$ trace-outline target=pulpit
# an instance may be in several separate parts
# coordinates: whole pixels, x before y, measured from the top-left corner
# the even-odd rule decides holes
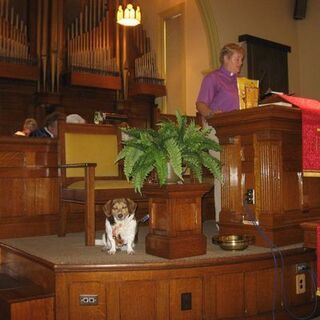
[[[279,246],[303,242],[303,231],[299,223],[320,220],[320,178],[310,177],[303,177],[302,164],[301,112],[299,108],[270,105],[266,106],[218,114],[208,122],[215,128],[222,147],[221,158],[223,165],[224,182],[222,186],[222,209],[220,213],[220,234],[249,234],[254,236],[256,245],[263,246],[270,246],[261,235],[261,230],[274,244]],[[258,221],[258,226],[254,225],[254,220]],[[248,205],[243,205],[245,200]]]

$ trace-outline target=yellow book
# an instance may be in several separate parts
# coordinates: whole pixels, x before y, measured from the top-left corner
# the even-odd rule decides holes
[[[259,80],[247,79],[249,78],[243,77],[238,77],[237,80],[238,91],[239,99],[239,103],[240,109],[245,109],[249,108],[256,107],[258,106],[259,90]]]

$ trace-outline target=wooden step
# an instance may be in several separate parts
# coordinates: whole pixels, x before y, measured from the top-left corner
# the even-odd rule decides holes
[[[45,292],[44,289],[28,280],[22,279],[16,279],[5,273],[0,273],[0,314],[2,320],[16,320],[20,319],[29,320],[54,320],[54,294],[52,293]]]

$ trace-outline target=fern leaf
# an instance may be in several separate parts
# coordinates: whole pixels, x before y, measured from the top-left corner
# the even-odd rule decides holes
[[[177,143],[174,139],[170,139],[165,142],[165,146],[167,151],[170,162],[175,173],[181,180],[183,180],[182,175],[182,157],[181,153],[180,148]]]
[[[124,173],[128,180],[132,175],[132,172],[135,165],[143,154],[144,153],[140,150],[136,148],[128,147],[127,150],[125,159],[124,164]]]
[[[202,155],[202,164],[209,170],[212,175],[220,181],[222,181],[221,167],[222,167],[220,160],[217,159],[205,152],[203,152]]]

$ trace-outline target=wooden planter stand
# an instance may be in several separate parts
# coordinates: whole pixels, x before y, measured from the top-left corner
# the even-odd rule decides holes
[[[149,225],[149,233],[146,238],[146,253],[170,259],[201,255],[206,253],[206,238],[202,232],[201,205],[201,199],[204,194],[210,191],[213,185],[208,183],[188,183],[184,184],[170,184],[160,187],[155,184],[145,185],[143,192],[149,199],[149,210],[151,215]]]

